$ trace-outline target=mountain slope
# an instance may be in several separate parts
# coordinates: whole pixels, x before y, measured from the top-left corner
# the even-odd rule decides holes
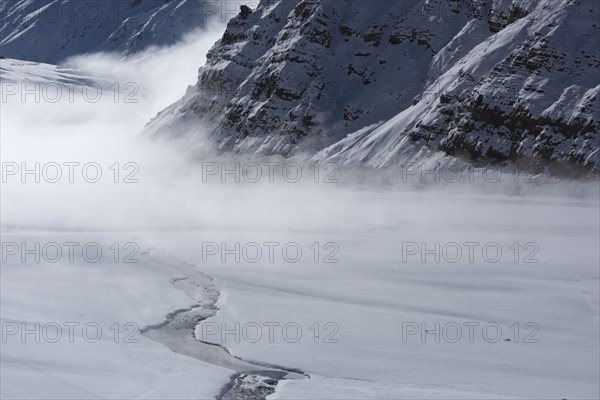
[[[181,122],[206,124],[221,149],[291,153],[301,139],[308,148],[319,148],[363,127],[390,117],[410,105],[413,97],[420,92],[427,79],[427,70],[420,67],[432,61],[435,52],[442,48],[472,16],[473,11],[454,0],[449,4],[457,14],[453,21],[442,24],[444,17],[439,8],[432,6],[423,13],[421,5],[394,1],[378,0],[370,2],[358,1],[262,1],[255,12],[239,16],[231,21],[221,41],[208,53],[208,64],[201,69],[198,83],[183,100],[160,115],[153,125],[170,128],[178,127]],[[407,26],[404,19],[411,21]]]
[[[510,162],[538,171],[545,167],[555,174],[578,175],[593,171],[597,173],[599,167],[600,95],[599,3],[594,1],[549,2],[540,2],[526,17],[508,26],[479,44],[439,76],[432,76],[420,102],[401,113],[377,129],[353,135],[320,153],[317,158],[352,163],[359,162],[381,167],[431,157],[437,150],[479,164]],[[451,44],[437,55],[436,63],[454,56],[457,46]]]
[[[75,69],[49,64],[9,59],[0,59],[0,84],[7,85],[2,87],[3,91],[3,99],[13,97],[20,98],[27,95],[24,89],[30,89],[35,88],[37,83],[40,92],[50,91],[50,89],[55,89],[60,86],[77,87],[90,87],[101,89],[115,83],[100,78],[89,76]],[[33,99],[33,92],[28,95]]]
[[[263,0],[255,11],[245,10],[230,22],[222,39],[209,51],[207,64],[201,68],[198,83],[190,88],[184,98],[158,115],[148,126],[152,134],[183,136],[207,131],[207,138],[221,150],[291,154],[321,151],[316,158],[381,166],[430,158],[439,153],[464,158],[473,163],[534,162],[552,166],[554,172],[585,173],[598,170],[598,138],[600,115],[597,96],[600,85],[599,3],[594,0],[465,0],[375,1]]]
[[[0,55],[10,58],[57,64],[69,56],[96,51],[105,51],[118,52],[124,57],[145,49],[153,45],[162,46],[176,43],[187,33],[204,26],[210,18],[225,18],[229,12],[232,17],[237,11],[234,5],[227,1],[216,3],[209,0],[106,0],[102,1],[86,0],[5,0],[0,3]]]

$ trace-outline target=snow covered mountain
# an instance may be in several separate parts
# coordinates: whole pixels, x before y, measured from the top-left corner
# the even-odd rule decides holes
[[[231,1],[214,2],[209,0],[3,0],[0,4],[0,55],[10,58],[57,64],[69,56],[96,51],[112,51],[127,56],[147,48],[153,45],[160,46],[173,44],[182,39],[185,34],[202,27],[212,18],[225,20],[235,15],[240,8]]]
[[[13,84],[10,90],[2,86],[3,93],[7,98],[13,96],[26,96],[26,93],[21,92],[16,84],[21,85],[30,85],[29,88],[33,89],[35,84],[44,85],[48,88],[57,87],[60,85],[71,87],[96,87],[101,89],[109,86],[115,83],[96,77],[89,76],[76,69],[49,64],[11,59],[0,59],[0,84],[5,85]]]
[[[349,164],[360,163],[380,167],[443,156],[455,156],[477,164],[499,163],[536,164],[558,174],[598,173],[600,64],[600,4],[595,0],[440,0],[388,1],[262,0],[255,11],[245,8],[230,22],[222,39],[209,51],[207,64],[201,68],[197,84],[189,88],[185,97],[158,115],[148,126],[153,134],[185,136],[204,130],[220,150],[286,154],[304,153]]]

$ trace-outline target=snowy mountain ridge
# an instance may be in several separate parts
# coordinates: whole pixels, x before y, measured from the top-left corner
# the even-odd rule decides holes
[[[200,69],[198,83],[189,88],[185,97],[158,115],[148,126],[152,134],[194,137],[201,130],[208,130],[208,140],[224,151],[293,155],[305,152],[320,160],[333,160],[346,164],[364,164],[380,167],[444,156],[457,157],[478,165],[505,163],[533,165],[557,174],[579,175],[599,172],[600,107],[597,100],[600,89],[600,4],[594,0],[463,0],[376,1],[262,0],[255,11],[246,9],[230,22],[222,39],[209,51],[207,64]]]
[[[56,88],[61,86],[72,87],[85,87],[101,89],[108,87],[114,83],[98,77],[89,76],[74,68],[34,62],[11,59],[0,59],[0,82],[3,95],[3,99],[14,96],[19,97],[27,97],[27,92],[18,90],[19,84],[23,90],[29,85],[30,89],[39,85],[45,89]]]
[[[126,57],[153,46],[163,46],[177,43],[189,32],[206,26],[210,19],[215,18],[225,21],[237,14],[238,8],[231,0],[216,2],[207,0],[46,0],[5,0],[0,3],[0,55],[9,58],[56,64],[71,56],[98,51],[116,52]]]

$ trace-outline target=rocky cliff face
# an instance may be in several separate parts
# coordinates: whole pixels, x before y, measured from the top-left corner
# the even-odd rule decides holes
[[[200,69],[199,79],[183,99],[160,114],[150,125],[150,132],[186,135],[202,129],[220,150],[291,154],[306,152],[320,159],[385,166],[442,156],[460,157],[474,163],[523,163],[550,166],[551,172],[579,174],[598,171],[600,64],[600,4],[595,0],[434,0],[390,1],[262,0],[255,11],[246,9],[230,22],[222,39],[209,52],[207,65]]]
[[[96,51],[112,51],[127,56],[147,48],[153,45],[160,46],[173,44],[182,39],[185,34],[204,25],[212,18],[231,18],[238,12],[233,0],[216,2],[207,0],[18,0],[3,0],[0,4],[0,53],[3,57],[56,64],[70,56]]]

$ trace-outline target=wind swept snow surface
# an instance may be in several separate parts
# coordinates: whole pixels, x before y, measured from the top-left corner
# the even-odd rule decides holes
[[[27,262],[11,258],[2,263],[1,309],[3,332],[1,367],[1,395],[3,399],[55,398],[68,399],[113,398],[214,398],[230,375],[230,371],[176,354],[140,334],[139,330],[147,325],[161,322],[168,310],[190,306],[191,299],[170,284],[170,280],[180,277],[177,272],[147,257],[136,256],[139,263],[115,263],[112,256],[104,257],[93,264],[78,251],[72,262],[68,258],[57,263],[37,262],[31,256]],[[2,243],[23,243],[30,248],[51,238],[55,243],[76,242],[103,244],[115,239],[115,235],[57,232],[11,232],[3,230]]]
[[[186,349],[160,345],[123,323],[132,322],[141,329],[163,323],[165,315],[200,304],[189,292],[204,293],[202,281],[186,283],[181,261],[167,261],[151,256],[156,252],[173,255],[211,277],[218,292],[217,313],[199,314],[195,331],[189,325],[187,337],[222,347],[245,362],[297,369],[309,374],[311,379],[288,379],[278,382],[273,399],[316,398],[458,398],[596,398],[598,394],[598,239],[599,201],[485,195],[465,196],[431,192],[360,191],[338,187],[333,191],[278,187],[279,195],[266,189],[228,190],[222,198],[214,185],[209,190],[215,197],[195,193],[197,211],[185,210],[187,222],[197,225],[174,229],[138,227],[135,235],[121,232],[49,231],[3,230],[3,242],[23,243],[32,250],[35,243],[100,243],[106,255],[97,264],[85,259],[55,263],[22,262],[19,256],[10,256],[2,268],[2,323],[25,323],[32,333],[36,321],[47,327],[38,344],[30,332],[21,343],[21,331],[8,335],[3,347],[3,397],[11,398],[43,393],[81,398],[86,391],[105,398],[120,398],[125,395],[155,398],[212,398],[229,382],[237,367],[206,359],[199,342],[200,356],[188,358]],[[235,245],[278,243],[272,263],[266,252],[256,263],[254,253],[234,255]],[[139,243],[138,264],[122,263],[131,250],[121,253],[120,263],[114,262],[113,243]],[[52,323],[78,322],[74,343],[69,343],[65,325],[62,340],[55,344]],[[266,190],[272,202],[292,205],[301,192],[307,205],[291,215],[285,206],[259,205],[265,199]],[[256,215],[243,212],[213,218],[200,210],[243,210],[250,205]],[[85,338],[80,329],[94,321],[104,330],[103,340],[92,343],[96,331],[89,326]],[[304,253],[299,261],[291,250],[287,259],[281,247],[294,242]],[[447,252],[435,253],[436,242],[445,247],[454,242],[464,252],[458,261],[455,244]],[[407,251],[405,244],[425,245],[430,253]],[[121,323],[121,343],[115,343],[111,325]],[[465,243],[478,243],[471,262]],[[323,248],[316,263],[312,249],[316,242]],[[322,213],[321,208],[335,205],[336,213]],[[136,343],[122,342],[133,332]],[[522,247],[515,262],[514,243]],[[504,254],[496,261],[498,248]]]
[[[234,354],[248,360],[263,360],[268,353],[270,362],[297,367],[310,374],[311,380],[282,381],[273,399],[314,398],[474,398],[594,398],[598,396],[599,277],[598,272],[598,201],[589,202],[498,196],[457,196],[421,193],[346,192],[330,197],[337,211],[335,216],[313,219],[305,208],[294,227],[273,221],[262,229],[244,233],[241,222],[230,221],[227,228],[177,235],[157,235],[162,246],[191,261],[205,260],[203,270],[214,278],[221,291],[218,315],[199,324],[195,333],[227,347]],[[221,252],[212,256],[203,255],[200,242],[227,243],[232,250],[235,243],[298,243],[305,252],[300,262],[289,262],[277,250],[274,261],[236,262],[232,255],[223,264]],[[340,246],[334,262],[315,262],[310,248],[315,242]],[[532,246],[521,252],[517,263],[510,248],[516,243]],[[406,243],[428,246],[429,253],[406,251]],[[479,243],[471,261],[465,243]],[[447,247],[448,253],[435,253],[436,243]],[[503,255],[496,261],[495,249],[501,249]],[[487,243],[489,254],[480,252]],[[269,324],[276,324],[269,337]]]
[[[0,398],[5,399],[289,399],[600,399],[600,184],[592,172],[579,180],[556,176],[549,163],[528,172],[509,162],[493,166],[453,155],[449,145],[478,152],[460,140],[459,131],[482,116],[477,106],[517,101],[542,120],[491,119],[536,132],[539,121],[549,124],[543,134],[510,137],[525,154],[548,139],[548,161],[573,156],[580,168],[595,155],[597,108],[594,42],[599,8],[588,1],[502,0],[460,2],[455,0],[360,1],[271,0],[236,9],[227,28],[217,22],[171,46],[146,49],[124,58],[123,42],[117,41],[112,53],[85,53],[61,65],[0,58],[0,154],[2,171],[0,197]],[[127,19],[146,9],[143,27],[119,20],[129,33],[139,32],[142,45],[151,31],[165,39],[171,22],[182,30],[202,1],[123,1]],[[11,38],[33,52],[53,36],[30,40],[32,18],[19,7],[30,1],[0,2],[0,12],[10,10]],[[64,54],[90,47],[88,41],[102,27],[102,41],[117,27],[107,24],[69,32]],[[472,137],[488,148],[505,147],[504,132],[473,124]],[[293,142],[287,140],[309,126],[335,129],[334,134]],[[445,149],[427,148],[422,129],[435,136],[434,125],[447,140]],[[563,138],[549,131],[558,120],[586,131]],[[472,115],[454,126],[439,125],[441,116],[469,109]],[[417,95],[437,83],[451,90],[433,100]],[[409,73],[415,96],[401,96],[400,75]],[[581,44],[581,66],[561,57]],[[507,90],[492,89],[497,80],[511,82]],[[297,155],[290,157],[300,143],[309,145]],[[222,131],[230,123],[240,131]],[[66,8],[72,1],[51,2]]]

